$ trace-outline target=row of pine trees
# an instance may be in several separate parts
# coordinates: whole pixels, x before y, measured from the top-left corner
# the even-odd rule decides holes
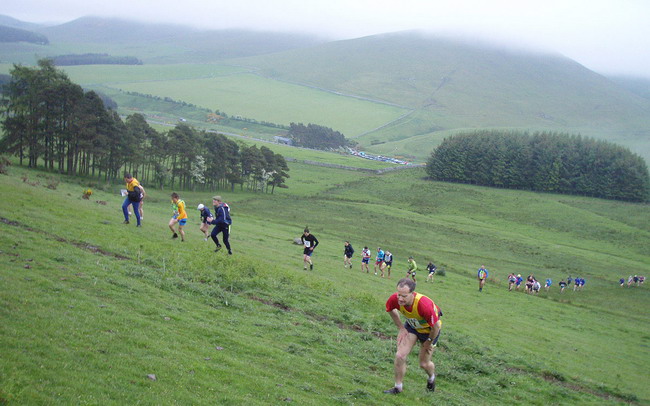
[[[445,139],[432,153],[427,164],[427,172],[430,178],[437,180],[507,188],[580,195],[639,202],[650,201],[650,178],[645,160],[628,149],[610,142],[574,135],[543,132],[534,134],[493,130],[485,130],[468,133],[462,133]]]
[[[41,166],[50,171],[74,175],[80,175],[111,181],[122,178],[124,172],[130,172],[144,184],[183,189],[210,189],[240,186],[253,190],[273,191],[276,186],[285,187],[284,181],[288,178],[288,167],[283,156],[274,153],[266,147],[246,146],[216,133],[201,131],[182,123],[167,132],[159,132],[150,126],[141,114],[131,114],[123,120],[114,110],[105,108],[101,98],[93,91],[86,92],[55,67],[50,60],[40,60],[37,67],[14,66],[11,72],[11,79],[3,90],[3,128],[6,136],[0,141],[0,152],[18,156],[21,165],[32,167]]]

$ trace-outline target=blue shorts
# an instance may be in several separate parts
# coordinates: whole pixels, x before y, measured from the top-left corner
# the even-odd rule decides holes
[[[412,327],[411,325],[406,322],[405,321],[404,326],[408,332],[417,336],[418,340],[422,343],[423,343],[430,337],[429,333],[423,333],[419,332]],[[432,345],[436,345],[438,341],[440,333],[441,332],[439,332],[435,339],[432,341]]]
[[[179,220],[178,223],[181,227],[182,226],[186,225],[187,222],[187,218],[186,218]]]
[[[362,263],[367,264],[369,263],[370,258],[362,258]]]

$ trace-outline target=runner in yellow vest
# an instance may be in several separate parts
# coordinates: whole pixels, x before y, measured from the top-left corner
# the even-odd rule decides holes
[[[184,242],[185,233],[183,229],[187,221],[187,214],[185,208],[185,202],[181,200],[178,194],[174,192],[171,195],[172,203],[173,215],[169,222],[169,227],[173,234],[172,239],[178,238],[179,233],[181,236],[181,241]],[[178,234],[176,231],[173,226],[178,222]]]
[[[443,314],[431,299],[414,291],[416,285],[414,281],[404,277],[397,284],[397,292],[390,296],[386,304],[386,309],[399,331],[397,339],[397,350],[394,363],[395,385],[383,393],[396,394],[402,393],[403,387],[403,379],[407,368],[406,359],[418,340],[421,344],[419,358],[420,367],[425,370],[428,376],[426,387],[428,391],[435,391],[435,365],[431,359],[438,340],[442,324],[440,318]],[[400,315],[404,315],[407,320],[402,324]]]

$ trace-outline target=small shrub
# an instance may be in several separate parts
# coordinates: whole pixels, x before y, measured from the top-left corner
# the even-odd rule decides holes
[[[8,170],[7,168],[11,165],[11,163],[6,157],[2,156],[0,156],[0,174],[8,175]]]
[[[545,379],[554,380],[562,382],[566,381],[566,378],[560,373],[556,371],[546,370],[542,370],[542,374]]]
[[[21,178],[23,182],[28,184],[32,186],[38,186],[40,183],[38,181],[34,182],[30,182],[28,177],[25,175],[26,176],[22,176]]]
[[[441,268],[437,270],[436,273],[437,276],[444,276],[442,277],[446,276],[446,272],[444,268]]]
[[[60,182],[60,180],[56,178],[52,177],[47,177],[46,180],[47,184],[46,185],[47,188],[52,190],[56,190]]]
[[[88,188],[83,191],[82,198],[88,200],[92,194],[93,194],[92,189]]]

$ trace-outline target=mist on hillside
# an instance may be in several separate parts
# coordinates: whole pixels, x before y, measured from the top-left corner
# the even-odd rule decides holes
[[[561,2],[557,1],[514,3],[508,0],[454,2],[447,0],[432,2],[425,1],[405,3],[332,0],[324,1],[296,2],[292,0],[281,0],[270,2],[259,0],[242,0],[237,2],[188,0],[184,2],[161,0],[154,2],[148,0],[134,1],[114,0],[108,10],[102,3],[74,0],[43,2],[36,0],[4,0],[3,13],[20,20],[42,23],[48,21],[69,22],[85,16],[127,19],[149,23],[185,26],[203,30],[221,30],[228,29],[316,36],[330,40],[350,39],[390,32],[416,30],[488,41],[503,46],[560,53],[595,71],[614,74],[633,74],[646,77],[650,76],[650,57],[645,50],[650,48],[650,27],[647,23],[647,17],[650,13],[650,2],[639,0],[629,0],[623,8],[617,3],[605,0]]]

